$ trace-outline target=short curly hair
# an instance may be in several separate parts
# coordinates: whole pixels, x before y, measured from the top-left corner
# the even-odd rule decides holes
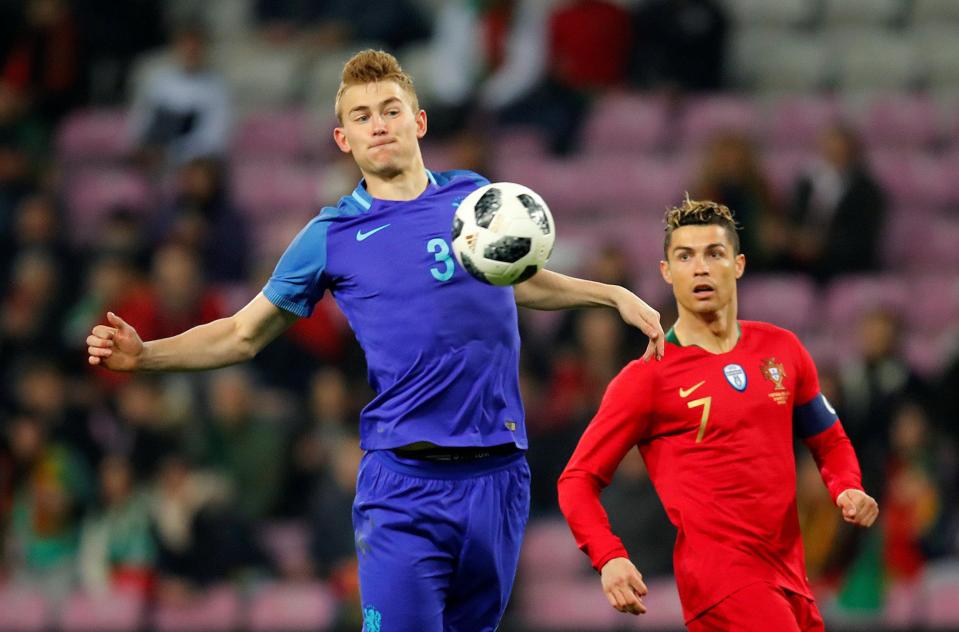
[[[688,192],[683,202],[678,206],[669,208],[666,212],[664,219],[665,226],[664,255],[667,259],[673,231],[681,226],[696,225],[718,225],[725,228],[736,255],[740,253],[740,241],[738,233],[738,226],[731,210],[725,205],[709,200],[698,200],[690,199]]]
[[[382,81],[395,81],[410,96],[410,104],[415,114],[419,109],[418,99],[414,87],[412,77],[404,71],[396,58],[391,54],[381,50],[366,49],[357,53],[346,62],[343,69],[341,81],[335,99],[335,112],[338,119],[342,124],[343,118],[340,106],[342,96],[349,87]]]

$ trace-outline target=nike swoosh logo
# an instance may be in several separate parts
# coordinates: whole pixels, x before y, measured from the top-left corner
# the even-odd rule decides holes
[[[392,224],[386,224],[366,232],[364,232],[358,228],[356,235],[356,241],[360,242],[365,240],[374,234],[390,226]]]
[[[686,398],[701,386],[705,383],[705,379],[697,384],[687,389],[680,388],[679,391],[681,398]]]

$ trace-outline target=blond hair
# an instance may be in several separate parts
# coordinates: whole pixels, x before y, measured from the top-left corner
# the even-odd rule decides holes
[[[725,228],[736,254],[740,253],[740,241],[737,231],[738,227],[731,210],[725,205],[709,200],[697,200],[691,199],[687,191],[684,201],[678,206],[669,208],[666,212],[664,219],[665,227],[664,254],[668,260],[668,251],[673,231],[681,226],[696,225],[718,225]]]
[[[344,66],[341,81],[335,99],[335,113],[341,124],[343,119],[340,104],[342,96],[349,87],[383,81],[394,81],[409,95],[411,107],[414,113],[419,111],[418,99],[413,85],[413,81],[410,75],[404,72],[397,59],[391,54],[381,50],[366,49],[355,54]]]

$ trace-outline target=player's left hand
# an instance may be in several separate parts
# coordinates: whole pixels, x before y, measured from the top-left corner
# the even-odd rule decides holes
[[[624,289],[617,298],[616,305],[622,319],[628,324],[638,328],[650,339],[642,359],[648,361],[654,357],[658,360],[663,357],[665,349],[665,334],[661,325],[659,312],[654,309],[633,293]]]
[[[879,513],[878,505],[874,498],[859,489],[847,489],[837,497],[836,504],[842,511],[843,517],[846,522],[863,527],[870,527],[875,521]]]

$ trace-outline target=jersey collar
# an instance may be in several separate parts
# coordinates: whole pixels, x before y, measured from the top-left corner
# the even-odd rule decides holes
[[[365,210],[369,210],[373,203],[374,199],[368,192],[366,187],[365,178],[361,179],[350,196]],[[426,174],[430,183],[427,186],[427,191],[431,186],[436,187],[439,186],[435,176],[432,171],[426,168]]]
[[[691,346],[698,346],[696,345],[685,345],[681,344],[675,331],[675,325],[666,332],[665,341],[680,347]],[[742,328],[740,323],[737,319],[737,333],[738,331],[737,346],[742,337]]]

